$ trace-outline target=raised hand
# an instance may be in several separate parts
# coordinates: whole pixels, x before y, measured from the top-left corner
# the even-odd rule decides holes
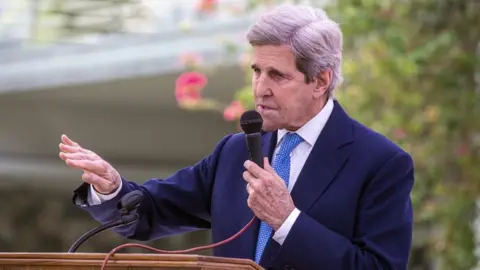
[[[92,185],[98,193],[109,194],[115,191],[119,186],[121,181],[121,177],[117,170],[116,170],[107,162],[95,153],[87,149],[83,148],[77,143],[73,141],[65,135],[61,135],[61,142],[59,145],[60,151],[59,155],[61,159],[65,161],[68,166],[75,168],[82,169],[84,172],[82,176],[83,181]]]

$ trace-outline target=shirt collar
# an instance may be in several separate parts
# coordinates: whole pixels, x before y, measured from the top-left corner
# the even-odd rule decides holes
[[[304,125],[296,131],[294,132],[301,136],[303,140],[307,142],[311,146],[313,146],[318,138],[333,110],[334,104],[332,99],[329,99],[324,107],[320,112],[311,119]],[[277,136],[277,147],[287,132],[292,132],[285,129],[279,129]]]

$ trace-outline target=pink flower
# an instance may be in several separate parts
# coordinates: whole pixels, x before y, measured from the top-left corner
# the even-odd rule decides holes
[[[224,111],[223,115],[225,120],[229,121],[233,121],[239,119],[242,113],[246,110],[244,106],[239,102],[241,101],[233,101],[230,105],[225,108]]]
[[[213,12],[216,7],[218,3],[218,0],[200,0],[197,2],[196,9],[201,12],[208,13]]]
[[[405,138],[407,136],[404,130],[403,129],[398,127],[399,128],[395,128],[393,132],[393,138],[396,140],[401,140]]]
[[[176,83],[175,93],[176,99],[179,104],[198,102],[201,100],[201,90],[205,87],[208,82],[208,80],[206,76],[198,72],[187,72],[182,74],[177,78]]]
[[[461,144],[461,145],[457,147],[456,152],[457,156],[462,157],[466,156],[468,154],[468,150],[469,150],[467,145],[464,143]]]

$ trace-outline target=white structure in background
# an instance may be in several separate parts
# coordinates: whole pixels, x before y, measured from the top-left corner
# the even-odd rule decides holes
[[[24,39],[30,37],[30,26],[32,23],[33,17],[29,10],[30,10],[29,1],[25,0],[0,0],[0,39]]]
[[[72,41],[89,42],[94,42],[99,37],[104,35],[111,28],[112,32],[153,33],[179,27],[179,25],[188,26],[194,25],[198,22],[213,21],[220,23],[232,20],[232,10],[245,8],[247,1],[243,0],[225,0],[219,1],[218,9],[214,14],[207,16],[201,16],[196,9],[199,0],[178,0],[174,1],[156,0],[145,0],[120,3],[108,0],[98,1],[76,0],[0,0],[0,39],[33,39],[40,31],[42,35],[53,36],[53,32],[58,31],[59,27],[65,23],[67,14],[75,14],[75,18],[72,22],[73,26],[79,28],[100,27],[99,31],[84,35],[75,35]],[[57,8],[61,13],[52,12]],[[71,41],[71,37],[66,39]]]
[[[240,17],[255,16],[264,10],[259,9],[255,12],[243,13],[248,4],[248,0],[222,0],[218,2],[216,11],[210,14],[202,14],[197,10],[197,6],[201,0],[150,0],[126,1],[121,3],[111,0],[0,0],[0,39],[39,39],[49,41],[70,41],[86,43],[96,42],[98,38],[108,33],[124,32],[129,33],[154,33],[180,27],[202,27],[198,24],[213,22],[217,24],[227,23]],[[77,33],[73,36],[67,37],[63,36],[58,38],[58,33],[63,32],[59,27],[66,24],[77,29],[79,33],[88,28],[99,29],[86,34]],[[314,2],[318,4],[325,2],[324,0],[304,0],[300,1],[287,0],[283,3],[291,3],[296,2],[307,3]],[[61,12],[51,12],[57,10]]]

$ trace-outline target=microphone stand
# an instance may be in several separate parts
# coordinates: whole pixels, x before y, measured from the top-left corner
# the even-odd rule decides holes
[[[137,213],[129,213],[131,214],[124,215],[122,216],[118,219],[99,226],[93,229],[92,229],[86,233],[76,241],[74,243],[70,248],[67,253],[71,253],[76,252],[79,246],[91,237],[105,230],[115,227],[121,226],[128,225],[137,221],[139,217]]]

